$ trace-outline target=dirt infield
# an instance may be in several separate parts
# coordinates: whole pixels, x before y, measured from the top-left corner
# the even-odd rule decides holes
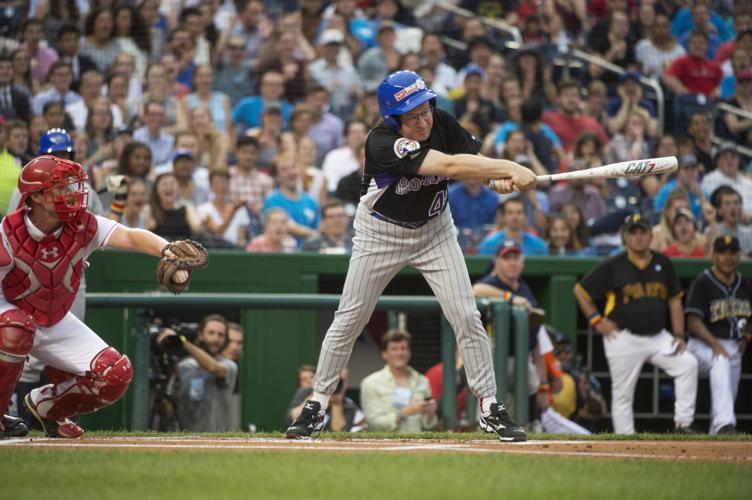
[[[69,450],[82,449],[164,450],[237,450],[250,452],[257,451],[295,451],[357,453],[367,452],[388,453],[455,453],[484,454],[495,453],[588,458],[643,459],[719,462],[752,464],[752,442],[662,441],[531,441],[524,443],[505,443],[481,440],[469,441],[428,440],[372,440],[366,439],[344,440],[321,439],[302,441],[268,438],[221,438],[213,439],[202,437],[115,437],[107,438],[94,437],[77,440],[57,440],[45,438],[12,439],[0,441],[0,448],[39,448]]]

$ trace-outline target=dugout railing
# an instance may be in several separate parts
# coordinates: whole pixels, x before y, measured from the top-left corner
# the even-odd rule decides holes
[[[341,296],[332,294],[195,293],[177,295],[158,293],[88,293],[87,308],[109,310],[111,316],[108,324],[112,327],[119,324],[123,331],[122,339],[125,345],[118,346],[133,357],[134,379],[118,415],[111,415],[111,427],[123,426],[132,430],[147,430],[150,411],[150,358],[153,339],[149,333],[148,325],[156,310],[167,308],[234,308],[239,311],[246,337],[272,335],[277,332],[256,331],[250,321],[250,315],[259,310],[311,310],[336,309]],[[497,386],[502,400],[508,400],[508,361],[513,353],[515,359],[526,360],[529,333],[527,312],[500,299],[482,298],[476,300],[477,306],[491,318],[489,331],[492,343]],[[441,328],[441,359],[444,365],[440,413],[446,429],[457,427],[455,371],[455,337],[447,320],[442,313]],[[439,302],[434,296],[381,296],[376,309],[395,311],[422,311],[441,313]],[[521,423],[528,423],[528,380],[527,363],[514,363],[514,416]],[[252,404],[265,404],[248,391],[247,371],[243,371],[243,412],[245,417]],[[467,420],[474,423],[476,401],[472,396],[467,399]],[[515,352],[509,353],[510,335],[515,335]],[[245,345],[258,344],[246,341]]]

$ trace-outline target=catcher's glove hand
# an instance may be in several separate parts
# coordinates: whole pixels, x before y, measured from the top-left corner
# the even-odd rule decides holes
[[[190,281],[192,270],[208,266],[208,251],[200,244],[191,240],[180,240],[167,244],[162,250],[162,257],[157,267],[157,278],[159,283],[174,293],[178,294],[186,290]]]

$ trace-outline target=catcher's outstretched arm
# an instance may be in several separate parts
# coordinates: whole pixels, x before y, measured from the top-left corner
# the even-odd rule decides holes
[[[161,257],[162,250],[168,243],[165,239],[149,231],[141,229],[128,228],[122,225],[117,225],[107,243],[107,247],[135,251],[151,255],[157,257]]]

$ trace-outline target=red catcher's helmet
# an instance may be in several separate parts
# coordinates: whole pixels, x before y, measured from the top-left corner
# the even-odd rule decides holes
[[[18,180],[18,187],[22,196],[18,207],[25,206],[30,195],[35,192],[42,192],[46,202],[53,203],[59,218],[62,222],[75,221],[81,216],[86,208],[88,191],[86,183],[87,175],[80,164],[70,160],[58,158],[51,155],[43,155],[32,160],[23,167]]]

